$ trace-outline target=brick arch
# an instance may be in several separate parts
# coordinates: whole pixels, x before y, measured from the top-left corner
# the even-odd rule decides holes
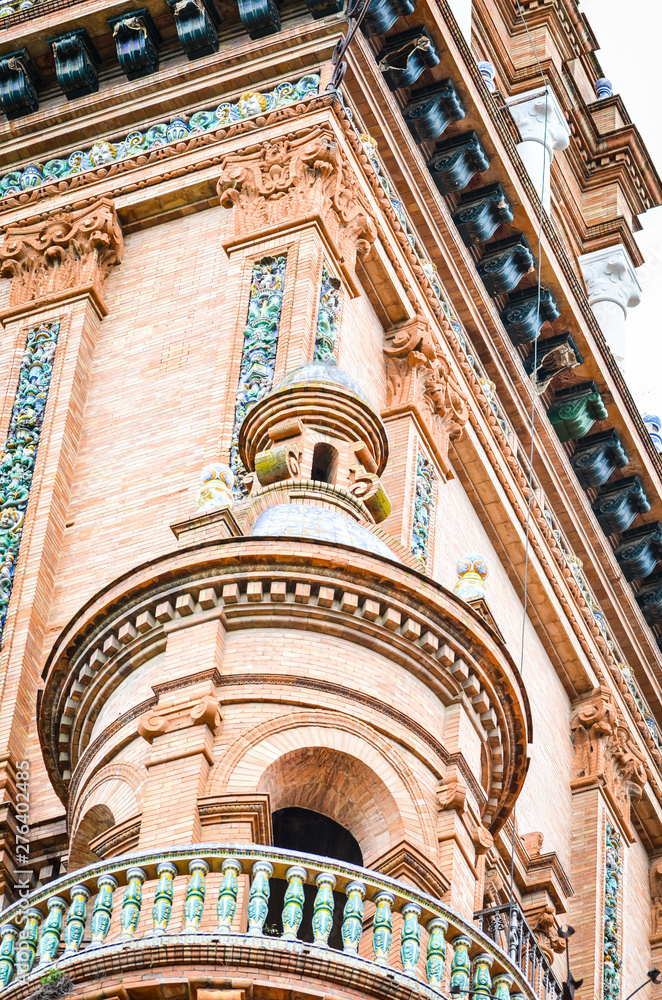
[[[240,738],[228,751],[223,762],[212,769],[207,788],[209,794],[252,791],[269,792],[272,810],[295,805],[322,813],[349,829],[360,845],[367,864],[404,839],[421,845],[435,855],[437,848],[432,817],[424,789],[395,747],[365,724],[341,713],[325,711],[299,711],[273,719]]]
[[[144,796],[147,769],[143,766],[124,761],[119,761],[103,767],[88,782],[84,783],[82,791],[75,803],[69,818],[70,837],[76,838],[86,817],[98,806],[105,806],[114,817],[112,825],[122,822],[140,813]],[[102,830],[98,830],[87,839],[92,839]]]

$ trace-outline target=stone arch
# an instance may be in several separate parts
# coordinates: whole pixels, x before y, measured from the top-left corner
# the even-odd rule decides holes
[[[383,738],[371,728],[348,716],[333,712],[299,711],[271,720],[241,738],[228,752],[222,766],[213,769],[208,785],[208,793],[215,794],[253,790],[269,794],[272,810],[294,805],[322,813],[348,829],[358,841],[367,865],[403,840],[417,843],[435,855],[437,850],[434,825],[424,790],[393,744]]]
[[[105,806],[114,817],[113,824],[121,823],[141,813],[148,770],[143,766],[124,761],[119,761],[107,765],[99,770],[89,781],[84,783],[80,794],[74,804],[70,815],[69,828],[72,842],[78,837],[79,831],[87,815],[98,806]]]

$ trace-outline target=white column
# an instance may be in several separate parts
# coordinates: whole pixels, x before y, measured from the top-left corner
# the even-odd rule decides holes
[[[634,267],[628,254],[623,245],[617,245],[582,255],[578,259],[586,287],[590,304],[610,348],[621,370],[625,373],[626,345],[626,327],[627,309],[634,307],[640,303],[641,290]]]
[[[448,4],[451,9],[460,28],[468,44],[471,45],[472,0],[448,0]]]
[[[517,148],[538,194],[542,194],[542,201],[545,211],[549,214],[551,203],[550,168],[554,153],[568,147],[570,138],[570,129],[557,100],[549,88],[546,92],[540,89],[511,97],[507,102],[520,134],[521,141]]]

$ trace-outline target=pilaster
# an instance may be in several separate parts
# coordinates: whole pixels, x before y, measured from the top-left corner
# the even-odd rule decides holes
[[[517,147],[525,167],[541,199],[546,212],[550,212],[551,200],[550,171],[555,152],[562,151],[568,147],[570,140],[570,129],[557,99],[548,87],[546,90],[533,90],[510,98],[507,103],[520,134],[520,142]]]

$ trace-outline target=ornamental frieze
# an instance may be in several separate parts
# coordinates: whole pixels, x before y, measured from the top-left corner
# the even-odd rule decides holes
[[[55,296],[68,291],[91,287],[99,296],[103,293],[111,268],[121,262],[124,248],[122,234],[113,202],[109,199],[103,198],[91,206],[78,211],[59,214],[33,225],[11,227],[7,230],[4,242],[0,247],[0,276],[12,279],[9,301],[10,307]]]

